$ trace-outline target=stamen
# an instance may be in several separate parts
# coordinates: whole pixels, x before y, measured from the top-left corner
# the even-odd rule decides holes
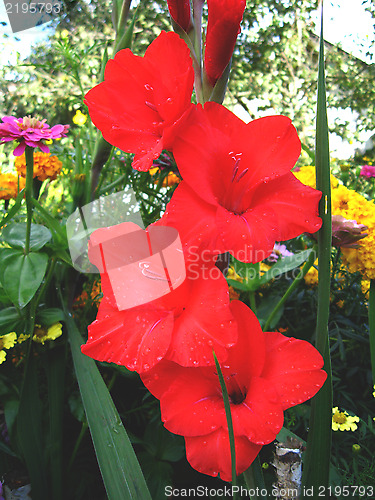
[[[231,182],[233,182],[235,178],[238,171],[238,166],[240,162],[241,158],[238,158],[235,163],[233,170],[233,172]]]
[[[156,105],[153,105],[155,104],[148,102],[150,101],[145,101],[145,103],[148,107],[154,111],[157,111]]]
[[[248,168],[245,168],[238,177],[236,181],[237,182],[239,182],[244,176],[248,171]]]

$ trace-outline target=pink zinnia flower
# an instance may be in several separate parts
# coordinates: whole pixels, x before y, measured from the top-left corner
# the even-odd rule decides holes
[[[21,156],[24,152],[27,145],[33,148],[39,147],[44,153],[49,153],[49,147],[42,141],[63,138],[67,133],[70,125],[56,125],[50,128],[46,121],[30,117],[18,118],[11,116],[4,116],[0,125],[0,144],[15,140],[19,142],[13,153],[16,156]]]
[[[360,172],[360,175],[368,178],[375,177],[375,166],[367,165],[363,165]]]

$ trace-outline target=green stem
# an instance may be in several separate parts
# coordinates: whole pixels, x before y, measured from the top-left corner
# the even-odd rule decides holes
[[[82,423],[82,425],[81,430],[76,442],[70,459],[67,468],[67,469],[68,474],[72,467],[76,457],[79,448],[83,438],[88,428],[88,424],[86,420],[85,422]]]
[[[33,184],[33,154],[34,150],[32,147],[26,146],[25,152],[26,166],[26,176],[25,195],[27,216],[26,227],[25,252],[26,256],[30,251],[30,238],[31,232],[32,214],[33,210],[32,206]]]
[[[370,283],[369,300],[368,311],[369,325],[370,347],[371,364],[372,370],[373,384],[375,384],[375,280],[371,280]]]
[[[279,310],[283,305],[298,286],[312,266],[316,258],[316,247],[314,247],[303,267],[297,276],[293,281],[283,296],[277,304],[267,319],[262,330],[267,331],[273,319]]]
[[[250,307],[252,311],[256,314],[256,304],[255,295],[255,291],[250,291],[249,293],[249,297]]]

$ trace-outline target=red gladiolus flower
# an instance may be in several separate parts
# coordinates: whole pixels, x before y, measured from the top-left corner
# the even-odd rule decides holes
[[[191,261],[187,267],[187,277],[181,285],[170,293],[148,303],[125,310],[119,311],[107,274],[101,273],[103,296],[96,319],[88,328],[88,341],[81,349],[83,353],[97,360],[116,363],[141,373],[148,370],[164,358],[171,360],[184,366],[207,366],[213,364],[212,351],[213,349],[221,360],[226,360],[227,349],[237,341],[237,327],[229,307],[229,295],[226,280],[219,270],[209,262],[204,268],[201,263]]]
[[[246,124],[221,105],[207,102],[204,109],[198,108],[190,114],[184,128],[184,133],[177,137],[174,146],[174,155],[183,180],[176,189],[161,221],[161,225],[168,225],[176,228],[187,247],[196,245],[217,255],[228,251],[237,259],[246,262],[259,262],[271,254],[275,241],[282,241],[293,238],[305,232],[314,233],[321,227],[321,220],[318,216],[318,203],[322,193],[300,183],[290,171],[300,154],[300,143],[295,129],[288,118],[283,116],[272,116],[259,119]],[[189,217],[185,217],[188,208]]]
[[[258,453],[262,445],[273,441],[283,425],[283,410],[301,403],[314,396],[326,380],[326,373],[322,370],[323,360],[318,351],[308,342],[286,337],[278,332],[263,332],[256,317],[246,305],[239,301],[233,301],[230,306],[238,325],[238,342],[229,350],[228,358],[221,367],[229,395],[234,429],[238,475],[247,469]],[[141,376],[147,388],[160,400],[162,419],[166,428],[172,432],[185,436],[187,458],[192,466],[200,472],[214,476],[219,475],[224,480],[231,481],[231,464],[227,425],[220,384],[215,367],[184,368],[172,362],[164,360],[153,369]]]
[[[234,49],[237,37],[240,31],[240,25],[246,4],[246,0],[208,0],[208,21],[206,39],[204,62],[205,70],[209,81],[213,87],[216,82],[221,76],[226,67],[229,63]]]
[[[108,61],[105,72],[105,80],[87,93],[85,99],[92,121],[102,132],[104,139],[124,151],[135,154],[133,165],[136,170],[146,171],[151,167],[154,159],[158,157],[163,149],[172,150],[174,136],[184,114],[192,107],[191,96],[193,88],[194,74],[189,50],[185,42],[175,33],[162,32],[148,47],[144,57],[135,56],[129,49],[119,51],[113,60]]]
[[[170,14],[175,23],[179,25],[185,32],[188,32],[192,26],[191,19],[191,15],[190,0],[168,0],[168,6]]]

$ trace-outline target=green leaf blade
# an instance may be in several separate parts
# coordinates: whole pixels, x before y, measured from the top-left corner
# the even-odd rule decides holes
[[[83,340],[71,316],[67,315],[66,320],[76,374],[80,389],[84,407],[99,465],[109,500],[151,500],[150,494],[132,446],[107,388],[94,361],[81,353],[80,347]]]

